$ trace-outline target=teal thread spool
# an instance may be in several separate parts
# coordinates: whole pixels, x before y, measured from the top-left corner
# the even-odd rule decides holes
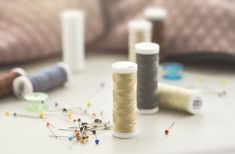
[[[178,63],[167,63],[162,66],[164,67],[162,67],[165,73],[164,73],[163,77],[165,80],[169,80],[173,81],[182,79],[182,72],[184,68],[182,64]]]

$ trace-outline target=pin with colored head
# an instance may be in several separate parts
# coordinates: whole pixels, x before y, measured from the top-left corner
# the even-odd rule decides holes
[[[164,134],[167,135],[169,134],[171,129],[172,129],[175,124],[175,122],[172,122],[172,123],[168,128],[164,130]]]

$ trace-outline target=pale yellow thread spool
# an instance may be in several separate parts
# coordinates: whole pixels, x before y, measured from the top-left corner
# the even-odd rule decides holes
[[[164,108],[178,111],[187,112],[193,114],[197,114],[201,113],[204,101],[203,95],[202,92],[195,90],[191,90],[184,88],[178,87],[160,83],[158,83],[157,98],[160,108]]]
[[[136,64],[132,62],[124,61],[120,61],[122,62],[117,62],[112,64],[113,80],[113,127],[112,125],[113,132],[113,136],[119,138],[131,138],[135,136],[136,136],[136,91],[137,73],[136,75],[137,69],[137,64]]]
[[[146,20],[132,20],[134,21],[130,21],[128,25],[128,29],[129,35],[128,37],[129,41],[128,39],[129,52],[128,50],[129,56],[129,60],[134,62],[136,61],[135,44],[141,42],[151,42],[151,38],[152,34],[151,35],[152,30],[152,26],[151,22],[150,22]]]

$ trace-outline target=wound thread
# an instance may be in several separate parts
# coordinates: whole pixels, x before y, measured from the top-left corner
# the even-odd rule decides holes
[[[136,64],[132,62],[123,61],[121,62],[113,63],[112,65],[112,69],[113,75],[112,73],[113,83],[113,127],[112,125],[113,131],[113,136],[119,138],[131,138],[135,136],[136,134],[136,92],[137,66]]]
[[[3,97],[9,96],[9,95],[13,94],[13,89],[12,87],[14,79],[15,79],[20,76],[23,75],[27,74],[26,73],[23,69],[19,68],[16,68],[9,71],[5,72],[4,72],[0,74],[0,98]]]
[[[150,22],[146,20],[132,20],[134,21],[130,21],[128,26],[129,38],[128,43],[129,49],[128,53],[129,60],[135,62],[136,60],[135,48],[135,44],[141,42],[150,42],[151,40],[151,36],[152,26],[151,22]]]
[[[159,83],[158,86],[157,97],[157,101],[159,104],[160,108],[170,109],[171,110],[185,112],[193,114],[200,114],[203,106],[204,100],[202,92],[195,90],[191,90],[184,88],[173,86],[165,84]]]
[[[154,113],[158,111],[158,104],[156,100],[156,94],[158,79],[157,81],[158,69],[158,63],[159,45],[155,43],[146,42],[142,42],[135,45],[136,55],[138,67],[137,78],[137,105],[139,113],[146,114],[150,114]]]
[[[63,64],[64,63],[60,63],[50,68],[44,70],[33,75],[19,77],[15,79],[13,84],[14,94],[18,97],[24,97],[26,94],[30,94],[34,92],[47,92],[57,88],[64,85],[68,80],[69,73],[67,65]]]

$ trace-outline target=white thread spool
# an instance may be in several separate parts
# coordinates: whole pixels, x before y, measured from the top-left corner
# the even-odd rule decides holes
[[[122,74],[127,74],[125,75],[136,73],[137,71],[137,64],[132,62],[125,61],[121,61],[119,62],[113,63],[112,66],[112,71],[113,73]],[[112,133],[114,137],[121,138],[132,138],[136,136],[137,134],[136,130],[136,126],[134,124],[134,131],[130,132],[120,132],[114,130],[114,128]],[[135,92],[136,91],[136,87],[135,86]],[[135,110],[136,110],[136,105],[135,106]],[[136,116],[136,112],[135,111],[135,116]],[[115,124],[115,121],[112,122]],[[136,93],[136,92],[135,93],[135,94],[132,95],[136,95]],[[127,103],[129,102],[124,102]],[[135,103],[136,104],[136,100]]]
[[[160,83],[158,83],[157,100],[159,104],[160,108],[164,108],[173,110],[187,112],[193,114],[200,114],[203,106],[204,100],[202,92],[196,90],[192,90],[184,88],[178,87]]]
[[[84,41],[85,33],[85,24],[84,19],[85,21],[85,16],[83,12],[79,10],[70,10],[62,13],[61,17],[62,31],[63,54],[63,60],[69,67],[72,72],[75,73],[82,71],[85,67],[85,45]]]
[[[135,62],[136,60],[135,49],[135,45],[136,43],[145,42],[151,42],[151,36],[152,26],[151,22],[150,22],[146,20],[134,20],[129,22],[128,27],[129,38],[128,43],[129,48],[128,52],[129,60]]]

